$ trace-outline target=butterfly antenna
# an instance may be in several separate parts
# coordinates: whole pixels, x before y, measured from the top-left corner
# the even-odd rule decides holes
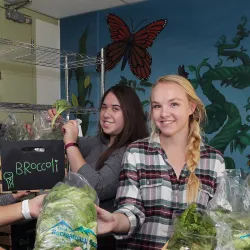
[[[140,25],[148,19],[146,19],[142,20],[136,27],[135,30],[131,29],[135,32]]]
[[[131,29],[133,32],[133,21],[131,17],[130,16],[131,25]]]

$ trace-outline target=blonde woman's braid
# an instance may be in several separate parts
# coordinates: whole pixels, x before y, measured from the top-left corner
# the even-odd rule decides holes
[[[190,203],[195,202],[197,197],[200,184],[199,178],[195,175],[195,170],[199,162],[200,156],[200,145],[201,141],[200,128],[199,123],[195,120],[194,120],[190,122],[190,133],[188,141],[186,156],[188,169],[190,172],[190,174],[187,185],[187,202]]]

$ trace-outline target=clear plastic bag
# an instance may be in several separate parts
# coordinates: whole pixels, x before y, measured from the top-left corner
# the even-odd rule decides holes
[[[196,204],[192,204],[183,212],[175,212],[173,216],[174,226],[174,232],[164,249],[175,250],[185,249],[194,250],[213,250],[216,245],[216,230],[214,222],[210,218],[207,213],[203,210],[198,210]]]
[[[29,125],[22,121],[17,119],[14,114],[10,114],[6,120],[2,125],[0,132],[0,138],[5,141],[11,141],[32,140],[62,140],[63,138],[62,127],[66,121],[61,117],[57,120],[54,127],[52,129],[52,124],[51,120],[47,111],[42,111],[35,114],[33,123]],[[31,128],[31,132],[27,128],[27,124]]]
[[[207,208],[211,219],[216,223],[217,233],[217,245],[216,250],[229,250],[246,249],[250,249],[250,199],[249,174],[240,169],[235,170],[227,170],[222,177],[213,198],[209,203]]]
[[[246,213],[242,214],[244,213],[230,212],[232,213],[227,213],[223,214],[222,212],[219,216],[211,216],[217,220],[216,229],[217,227],[217,245],[215,249],[218,250],[237,250],[250,249],[250,219],[248,214]],[[221,212],[217,212],[217,215],[219,213]]]
[[[175,217],[173,215],[174,225],[174,233],[162,250],[178,250],[182,249],[189,250],[207,250],[211,249],[220,250],[239,250],[250,249],[250,175],[239,168],[235,170],[227,170],[220,179],[214,196],[208,204],[206,211],[199,210],[195,211],[193,205],[191,205],[182,213]]]
[[[17,119],[15,115],[13,114],[9,114],[7,119],[6,119],[2,125],[1,129],[0,134],[1,139],[7,141],[13,141],[28,140],[32,137],[31,136],[28,132],[25,126],[25,123]]]
[[[97,226],[97,219],[95,205],[99,203],[99,201],[95,191],[81,175],[70,172],[64,181],[57,184],[47,195],[44,200],[42,210],[38,218],[36,232],[36,241],[34,250],[58,250],[56,249],[72,250],[79,245],[84,250],[96,250],[97,246],[96,234]]]
[[[208,210],[221,210],[229,212],[250,212],[250,189],[249,185],[250,183],[250,179],[249,174],[240,169],[235,170],[227,170],[223,175],[220,180],[220,184],[218,186],[213,198],[209,203],[207,207]]]
[[[63,118],[57,119],[55,126],[52,129],[52,122],[47,111],[41,111],[43,112],[36,113],[34,121],[32,125],[32,134],[33,140],[59,140],[63,139],[62,129],[62,125],[63,127],[65,120],[64,122]]]

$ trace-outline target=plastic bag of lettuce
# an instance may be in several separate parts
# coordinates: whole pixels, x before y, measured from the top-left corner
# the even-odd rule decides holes
[[[42,210],[37,221],[35,246],[34,250],[56,250],[58,249],[71,250],[75,247],[79,246],[84,250],[95,250],[97,246],[96,232],[97,228],[97,220],[95,204],[98,204],[98,199],[95,191],[81,175],[70,172],[65,179],[65,181],[59,183],[54,187],[50,191],[44,200]]]
[[[217,238],[217,245],[216,250],[237,250],[250,249],[250,174],[241,169],[236,169],[234,170],[226,170],[221,178],[213,198],[212,198],[207,207],[209,215],[216,224]]]
[[[174,232],[172,236],[163,248],[162,250],[168,249],[171,250],[183,250],[181,249],[188,250],[211,250],[215,249],[216,243],[216,228],[214,223],[211,219],[207,214],[205,210],[199,210],[196,203],[192,203],[184,212],[178,211],[173,215],[174,223]]]

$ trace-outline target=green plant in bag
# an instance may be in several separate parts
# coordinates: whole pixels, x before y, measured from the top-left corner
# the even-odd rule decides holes
[[[211,217],[212,217],[214,221],[220,222],[223,226],[223,224],[227,225],[230,229],[230,233],[232,238],[229,241],[228,238],[223,239],[224,238],[224,234],[217,235],[217,237],[222,238],[223,240],[223,244],[229,244],[234,247],[235,250],[249,250],[250,248],[250,220],[249,213],[247,212],[229,212],[222,209],[214,211],[209,212]]]
[[[72,107],[70,103],[66,100],[62,99],[58,100],[53,104],[53,108],[54,106],[56,109],[56,114],[53,118],[52,123],[52,128],[54,128],[55,122],[59,115],[63,112],[71,108]]]
[[[215,248],[216,240],[216,229],[214,224],[208,215],[200,213],[197,209],[197,204],[193,203],[179,216],[175,219],[174,230],[175,230],[173,235],[170,239],[168,243],[168,249],[173,250],[178,250],[182,247],[187,247],[191,250],[211,250]]]
[[[96,199],[96,194],[93,188],[87,185],[82,188],[73,187],[66,184],[62,183],[54,187],[45,198],[42,210],[37,221],[36,240],[34,250],[57,250],[61,249],[68,250],[72,250],[79,245],[84,250],[96,250],[97,246],[96,234],[97,222],[96,210],[94,203]]]

